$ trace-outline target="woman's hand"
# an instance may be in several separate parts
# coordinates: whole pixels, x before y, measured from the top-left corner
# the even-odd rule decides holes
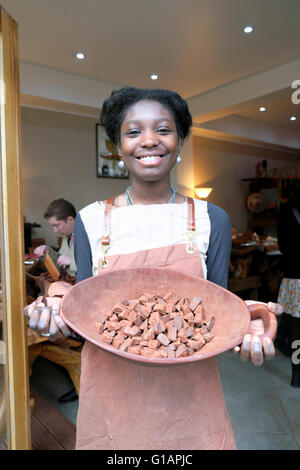
[[[71,331],[60,316],[59,313],[61,298],[57,297],[38,297],[37,300],[24,308],[24,314],[29,318],[28,327],[31,329],[41,337],[46,337],[51,341],[64,338],[70,336]]]
[[[260,336],[264,334],[264,325],[263,320],[259,319],[251,320],[251,321],[248,333],[244,336],[242,344],[233,349],[233,353],[239,353],[241,361],[248,361],[250,356],[253,364],[259,366],[263,364],[264,359],[269,360],[275,356],[275,350],[273,342],[270,337],[266,337],[261,341]],[[278,304],[270,302],[268,304],[261,302],[248,300],[250,301],[245,301],[247,306],[255,304],[261,304],[267,307],[269,311],[277,315],[283,314],[283,308]]]

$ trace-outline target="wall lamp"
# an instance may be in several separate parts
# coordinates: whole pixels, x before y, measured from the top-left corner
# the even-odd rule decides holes
[[[194,188],[197,197],[200,199],[206,199],[212,191],[214,189],[210,187],[195,187],[195,190]]]

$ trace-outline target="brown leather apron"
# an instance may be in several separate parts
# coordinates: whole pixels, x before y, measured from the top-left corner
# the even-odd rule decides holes
[[[86,340],[82,353],[82,369],[80,383],[80,397],[77,421],[77,432],[76,449],[129,450],[151,450],[236,449],[231,423],[226,410],[216,358],[209,358],[198,362],[173,366],[147,366],[128,361],[105,351]],[[195,250],[191,236],[187,244],[151,249],[130,254],[106,256],[98,261],[98,276],[107,272],[136,266],[163,267],[203,277],[202,263],[199,252]],[[109,246],[110,215],[113,201],[109,200],[106,205],[104,217],[104,231],[102,242],[104,249]],[[188,230],[189,236],[195,229],[194,201],[188,197]]]

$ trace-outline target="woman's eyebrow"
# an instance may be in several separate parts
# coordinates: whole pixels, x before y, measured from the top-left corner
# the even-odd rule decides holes
[[[155,122],[164,122],[162,121],[168,122],[172,124],[172,121],[170,119],[166,118],[154,118]],[[136,124],[144,121],[144,119],[138,120],[138,119],[136,120],[130,120],[126,122],[127,126],[129,124]]]

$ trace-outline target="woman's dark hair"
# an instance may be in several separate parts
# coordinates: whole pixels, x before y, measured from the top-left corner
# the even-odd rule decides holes
[[[50,203],[45,212],[44,217],[44,218],[48,219],[52,217],[54,217],[58,220],[62,220],[66,221],[69,216],[73,217],[75,220],[76,216],[76,212],[75,208],[72,203],[68,201],[61,198]]]
[[[120,131],[123,120],[128,109],[141,100],[148,100],[158,102],[167,108],[174,118],[179,139],[183,142],[189,134],[189,132],[192,122],[192,118],[185,100],[177,93],[169,90],[159,89],[145,89],[130,87],[124,87],[119,90],[112,92],[110,97],[105,100],[100,115],[100,124],[104,127],[109,138],[114,144],[120,144]]]

